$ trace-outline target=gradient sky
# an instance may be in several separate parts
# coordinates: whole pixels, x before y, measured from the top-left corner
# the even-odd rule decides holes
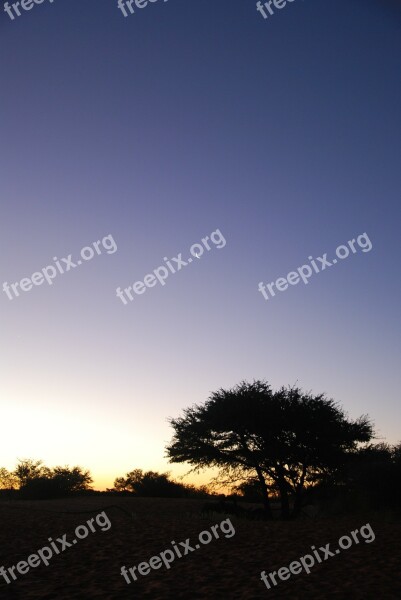
[[[119,251],[103,255],[11,301],[0,291],[1,371],[1,466],[13,468],[18,457],[42,458],[47,464],[79,464],[90,469],[99,488],[111,487],[115,477],[135,468],[186,472],[186,466],[173,467],[162,457],[172,432],[167,419],[193,403],[203,402],[214,389],[232,386],[244,379],[265,378],[275,387],[295,383],[315,393],[325,392],[344,406],[352,419],[367,412],[375,422],[378,436],[394,443],[400,440],[400,278],[401,2],[394,0],[295,0],[266,21],[258,14],[254,0],[160,0],[124,19],[114,0],[48,0],[13,21],[0,12],[1,127],[0,160],[0,284],[16,282],[48,265],[111,233]],[[306,263],[309,256],[333,255],[336,247],[366,231],[374,247],[369,253],[358,253],[266,302],[256,288],[260,281],[271,282]],[[127,287],[163,263],[163,256],[188,255],[189,246],[219,228],[227,241],[226,247],[206,252],[203,257],[125,306],[115,295],[116,287]]]

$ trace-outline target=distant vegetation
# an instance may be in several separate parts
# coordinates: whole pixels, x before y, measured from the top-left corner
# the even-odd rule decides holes
[[[125,477],[117,478],[114,483],[114,488],[108,491],[124,492],[128,492],[140,497],[158,497],[181,498],[185,497],[200,498],[204,498],[208,496],[208,492],[206,487],[197,488],[193,485],[183,484],[172,480],[169,473],[159,473],[151,471],[144,472],[140,469],[136,469],[126,474]]]
[[[0,468],[0,489],[9,492],[13,492],[19,497],[29,499],[39,499],[63,497],[68,496],[89,490],[93,481],[89,472],[77,466],[70,468],[67,466],[63,467],[59,466],[52,469],[46,466],[40,461],[35,461],[31,459],[19,460],[17,466],[14,471],[10,472],[4,468]]]
[[[27,499],[47,499],[94,493],[92,486],[93,481],[90,472],[79,467],[56,467],[52,469],[46,466],[41,462],[30,459],[19,460],[16,469],[11,472],[4,468],[0,468],[0,495],[8,497]],[[140,469],[134,469],[124,477],[116,478],[113,489],[108,489],[107,493],[118,493],[143,497],[194,498],[205,498],[209,495],[206,487],[197,487],[177,482],[171,479],[169,473],[145,472]]]

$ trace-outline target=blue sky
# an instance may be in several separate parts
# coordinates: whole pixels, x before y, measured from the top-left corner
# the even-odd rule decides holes
[[[191,404],[202,402],[217,388],[233,386],[243,379],[266,378],[275,387],[296,382],[303,388],[335,398],[354,418],[366,412],[374,419],[379,436],[395,443],[399,440],[400,281],[399,266],[401,95],[401,2],[385,0],[294,1],[266,21],[257,13],[255,1],[159,0],[125,19],[113,0],[57,1],[40,5],[12,21],[3,11],[0,16],[1,128],[1,181],[0,246],[2,282],[16,282],[52,263],[52,258],[79,254],[81,248],[111,233],[118,247],[117,253],[100,255],[78,268],[11,301],[2,293],[0,299],[1,354],[0,403],[9,427],[3,439],[3,465],[11,468],[18,457],[42,458],[49,464],[79,463],[91,469],[99,487],[111,486],[113,478],[133,468],[171,469],[162,455],[172,433],[167,420]],[[333,255],[337,246],[366,232],[373,245],[371,252],[360,251],[331,268],[265,302],[257,287],[260,281],[271,282],[304,264],[310,256]],[[203,257],[125,306],[116,297],[116,288],[129,286],[163,263],[163,257],[187,256],[191,245],[219,228],[227,246],[204,253]]]

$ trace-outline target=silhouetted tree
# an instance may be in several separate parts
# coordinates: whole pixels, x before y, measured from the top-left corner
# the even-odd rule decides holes
[[[345,475],[337,479],[344,488],[348,495],[357,494],[359,498],[363,497],[365,502],[370,508],[396,507],[401,505],[401,445],[391,446],[385,443],[378,443],[359,450],[352,455],[344,470]]]
[[[144,475],[143,470],[139,469],[135,469],[127,473],[125,477],[116,478],[114,482],[114,489],[117,491],[127,491],[135,493],[136,487],[141,481]]]
[[[51,476],[52,480],[56,482],[60,489],[61,493],[76,493],[90,489],[93,481],[89,471],[85,470],[78,466],[70,468],[67,466],[64,467],[58,466],[52,470]]]
[[[218,467],[222,475],[245,481],[252,477],[257,480],[266,511],[271,517],[270,492],[278,488],[280,494],[283,517],[288,517],[290,512],[290,495],[294,498],[294,515],[300,511],[303,490],[306,486],[317,482],[329,472],[338,469],[346,460],[347,453],[355,450],[360,442],[368,442],[373,434],[372,427],[366,415],[355,421],[349,421],[343,411],[332,401],[321,395],[304,394],[299,388],[282,388],[273,394],[270,385],[262,380],[251,383],[244,382],[230,390],[220,390],[213,393],[204,405],[196,405],[184,411],[184,416],[170,421],[174,430],[174,437],[166,449],[170,462],[188,462],[196,469]]]
[[[19,483],[19,488],[26,484],[29,480],[41,477],[46,477],[50,476],[50,469],[44,466],[43,462],[41,460],[35,461],[31,459],[19,459],[18,464],[14,471],[14,474],[17,479]]]
[[[14,473],[10,472],[5,468],[1,466],[0,471],[0,489],[5,490],[16,490],[19,484],[18,480]]]

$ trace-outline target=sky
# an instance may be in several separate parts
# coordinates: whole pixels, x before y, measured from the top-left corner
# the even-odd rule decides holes
[[[400,277],[401,3],[397,0],[295,0],[264,20],[253,0],[157,0],[125,18],[114,0],[47,0],[11,20],[0,5],[0,287],[0,344],[1,466],[13,469],[18,458],[42,459],[48,466],[78,464],[91,470],[97,489],[112,487],[114,479],[134,468],[170,471],[177,477],[189,470],[185,465],[170,465],[163,455],[173,433],[168,421],[191,405],[204,402],[213,391],[234,386],[242,380],[265,379],[275,388],[290,384],[336,399],[353,419],[368,413],[374,422],[379,441],[400,442]],[[271,283],[318,257],[334,258],[336,248],[365,233],[372,250],[356,252],[266,300],[258,288],[259,282]],[[164,258],[190,257],[189,248],[218,230],[226,243],[215,244],[186,266],[124,303],[116,294],[166,264]],[[10,298],[2,288],[38,272],[69,254],[76,263],[82,249],[108,236],[109,249],[76,267]],[[207,474],[186,481],[207,482]]]

